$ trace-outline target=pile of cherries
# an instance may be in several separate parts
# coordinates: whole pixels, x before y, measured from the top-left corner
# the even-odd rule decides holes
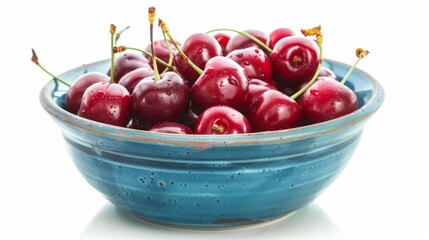
[[[344,84],[345,79],[340,82],[332,71],[322,66],[321,46],[322,38],[320,26],[315,28],[302,30],[302,35],[298,35],[291,28],[279,28],[268,34],[254,29],[241,32],[230,29],[218,29],[205,33],[196,33],[191,35],[181,44],[173,39],[165,23],[159,18],[159,25],[163,32],[164,39],[153,40],[153,24],[155,17],[155,8],[151,7],[149,11],[150,33],[150,44],[143,50],[116,45],[119,36],[114,25],[110,26],[112,50],[111,66],[105,73],[95,72],[88,72],[77,78],[66,93],[64,109],[72,113],[91,120],[123,127],[159,132],[185,134],[233,134],[280,130],[327,121],[350,113],[358,109],[358,101],[354,92]],[[357,55],[359,60],[369,52],[358,48]],[[41,67],[34,50],[32,60]],[[234,31],[235,35],[230,36],[227,31]]]

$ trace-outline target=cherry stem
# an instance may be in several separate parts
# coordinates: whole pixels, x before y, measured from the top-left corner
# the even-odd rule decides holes
[[[215,133],[220,134],[224,132],[224,127],[220,125],[216,124],[213,124],[212,129]]]
[[[206,32],[207,34],[218,31],[231,31],[242,35],[248,38],[258,44],[265,52],[269,53],[273,52],[271,51],[273,50],[264,43],[255,37],[245,32],[240,31],[232,29],[226,28],[220,28],[218,29],[214,29],[207,32]]]
[[[151,44],[152,60],[154,72],[155,81],[157,81],[161,80],[159,73],[155,56],[156,55],[155,52],[153,38],[153,23],[155,19],[156,15],[156,8],[154,7],[149,7],[148,12],[148,17],[150,24],[150,40]]]
[[[174,57],[173,53],[171,49],[171,45],[167,38],[166,34],[164,33],[166,32],[162,32],[165,43],[169,52],[169,56],[168,65],[170,65],[170,67],[173,63],[173,57]],[[167,67],[163,72],[164,72],[168,71]]]
[[[345,84],[345,83],[358,64],[362,58],[366,56],[366,55],[370,52],[361,48],[357,48],[356,51],[356,55],[358,58],[356,62],[354,64],[349,70],[342,80],[341,83],[341,84]]]
[[[115,53],[122,52],[128,49],[131,50],[138,51],[150,56],[152,58],[153,55],[149,52],[148,51],[137,48],[124,46],[115,46],[114,49]],[[175,71],[175,67],[167,63],[161,59],[155,56],[157,62],[160,63],[167,68],[171,70]]]
[[[319,25],[318,27],[311,29],[315,31],[311,31],[309,29],[305,30],[302,30],[302,33],[306,36],[312,35],[316,35],[317,45],[318,43],[319,49],[320,58],[319,63],[317,69],[311,80],[302,88],[297,92],[290,97],[295,100],[297,98],[309,88],[316,80],[317,79],[320,72],[323,60],[322,42],[323,38],[320,27]],[[309,33],[305,31],[309,31],[311,32]]]
[[[159,25],[164,33],[169,37],[173,44],[176,48],[179,53],[187,62],[197,73],[201,75],[203,72],[203,70],[202,70],[191,61],[182,50],[181,48],[174,39],[171,35],[167,26],[163,20],[159,19]]]
[[[38,66],[46,73],[52,77],[53,77],[54,80],[60,82],[68,87],[72,86],[70,84],[64,81],[56,76],[52,74],[48,71],[39,63],[37,55],[34,49],[30,49],[32,50],[32,56],[31,60]]]
[[[126,27],[117,33],[116,32],[115,43],[115,47],[117,43],[123,32],[129,29],[131,27],[129,26]]]
[[[116,30],[116,26],[113,24],[111,24],[110,27],[110,32],[111,36],[110,40],[111,56],[111,64],[110,79],[110,83],[114,83],[114,60],[115,56],[114,45],[115,45],[114,41],[114,37]]]

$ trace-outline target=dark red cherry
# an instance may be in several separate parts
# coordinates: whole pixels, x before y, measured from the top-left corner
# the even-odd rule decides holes
[[[291,36],[296,36],[296,35],[295,31],[290,28],[278,28],[274,30],[269,34],[268,45],[270,49],[271,47],[271,50],[274,46],[280,39]]]
[[[79,116],[103,123],[119,126],[126,127],[131,118],[131,97],[126,88],[121,85],[114,83],[101,82],[93,84],[86,89],[83,95],[80,107],[78,113]]]
[[[151,66],[148,59],[147,59],[141,54],[140,54],[133,52],[122,52],[115,57],[114,68],[114,82],[118,82],[123,76],[129,72],[138,68],[143,67],[151,68]],[[110,68],[107,73],[110,77]]]
[[[297,127],[302,125],[301,112],[299,104],[288,96],[279,91],[275,90],[267,90],[262,93],[253,105],[248,116],[248,119],[251,127],[254,132],[269,131],[279,130],[293,128]]]
[[[156,80],[154,76],[143,79],[136,86],[132,94],[132,108],[134,116],[142,128],[147,129],[158,123],[165,122],[178,122],[182,120],[189,106],[189,88],[183,79],[176,72],[167,72],[160,75],[161,80]]]
[[[301,97],[301,105],[303,118],[306,124],[313,124],[322,122],[337,118],[353,112],[358,109],[358,100],[356,95],[350,88],[336,80],[328,77],[320,77],[305,91]]]
[[[208,60],[216,56],[222,56],[222,49],[220,45],[215,38],[207,34],[203,33],[195,33],[188,37],[181,48],[183,52],[189,59],[193,63],[202,70],[205,66]],[[195,69],[194,69],[189,65],[185,58],[183,58],[180,54],[176,53],[174,57],[174,66],[176,67],[177,71],[188,84],[190,87],[200,75]]]
[[[200,114],[196,122],[194,130],[194,134],[229,134],[250,133],[251,129],[248,121],[245,116],[235,109],[228,106],[221,105],[217,106],[213,106],[207,109]]]
[[[149,131],[156,132],[164,133],[181,134],[192,134],[193,132],[189,127],[183,124],[175,122],[163,122],[155,125],[150,128]]]
[[[81,104],[82,97],[86,89],[90,86],[95,83],[102,82],[109,82],[111,78],[105,74],[97,72],[88,72],[78,77],[71,86],[67,92],[65,99],[64,108],[71,113],[77,114]]]
[[[243,104],[248,87],[248,78],[243,68],[236,62],[226,57],[219,56],[209,59],[203,72],[191,88],[191,98],[193,106],[200,111],[202,111],[210,106],[219,105],[227,105],[237,109]]]
[[[213,36],[219,43],[222,49],[223,55],[226,56],[226,47],[231,37],[231,36],[227,34],[222,32],[217,32],[219,33],[215,33]]]
[[[316,72],[320,61],[319,45],[314,40],[306,37],[296,36],[291,36],[279,40],[274,47],[270,56],[274,78],[280,85],[287,86],[296,86],[301,83],[310,81]]]
[[[237,49],[230,52],[226,57],[227,57],[233,60],[243,67],[249,79],[256,78],[264,81],[268,83],[273,82],[272,73],[272,69],[269,57],[260,48],[254,47],[249,47],[242,49]]]
[[[169,62],[170,54],[170,50],[169,52],[168,47],[164,39],[159,39],[154,41],[155,55],[162,60],[167,63]],[[171,40],[167,40],[170,42],[169,46],[173,55],[177,53],[177,50]],[[165,70],[165,66],[159,63],[157,63],[158,70],[159,72],[163,72]],[[151,46],[149,43],[145,49],[147,52],[152,53]],[[149,59],[151,58],[148,54],[144,56]],[[149,61],[151,67],[153,68],[153,66],[152,61]],[[182,45],[178,42],[176,43],[180,46]]]
[[[260,47],[259,45],[252,40],[247,37],[237,33],[236,35],[232,36],[228,43],[226,47],[226,54],[228,54],[234,50],[239,49],[241,49],[249,47]],[[256,38],[265,44],[267,44],[268,40],[268,35],[265,33],[259,30],[254,29],[250,29],[248,30],[242,31]]]
[[[145,67],[141,67],[127,73],[119,80],[118,84],[120,84],[124,86],[130,93],[132,93],[136,85],[143,79],[147,77],[154,76],[154,72],[152,68]]]

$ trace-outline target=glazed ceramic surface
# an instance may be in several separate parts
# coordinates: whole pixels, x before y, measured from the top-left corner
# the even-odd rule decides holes
[[[40,103],[61,128],[69,154],[84,178],[110,201],[119,208],[133,215],[149,221],[164,225],[187,228],[232,228],[268,222],[287,215],[311,202],[336,179],[351,158],[360,140],[364,125],[382,104],[384,97],[383,89],[377,81],[364,71],[354,70],[346,84],[355,91],[360,103],[359,110],[351,114],[328,122],[287,130],[237,135],[177,135],[148,132],[112,126],[81,118],[62,109],[64,96],[67,88],[54,81],[47,83],[40,92]],[[62,79],[72,83],[76,77],[86,72],[95,71],[106,73],[109,67],[109,61],[101,61],[89,65],[85,65],[60,75]],[[346,74],[350,66],[331,60],[325,60],[324,65],[330,68],[341,78]]]

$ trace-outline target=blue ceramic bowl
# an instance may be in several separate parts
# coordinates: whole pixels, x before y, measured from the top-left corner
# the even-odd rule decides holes
[[[378,110],[384,99],[384,92],[381,86],[372,76],[358,69],[352,73],[347,83],[356,93],[360,102],[359,110],[344,117],[318,124],[288,130],[234,135],[180,135],[156,133],[116,127],[85,119],[69,113],[62,108],[64,96],[67,88],[53,81],[48,82],[40,92],[40,103],[60,127],[69,153],[78,169],[86,180],[112,203],[122,210],[145,220],[163,225],[186,228],[208,228],[212,229],[240,227],[271,221],[285,216],[310,203],[332,183],[345,167],[359,143],[365,123]],[[110,63],[106,60],[83,66],[60,75],[62,79],[71,83],[80,75],[89,71],[107,72]],[[325,60],[324,65],[330,68],[341,78],[345,75],[350,66],[331,60]]]

